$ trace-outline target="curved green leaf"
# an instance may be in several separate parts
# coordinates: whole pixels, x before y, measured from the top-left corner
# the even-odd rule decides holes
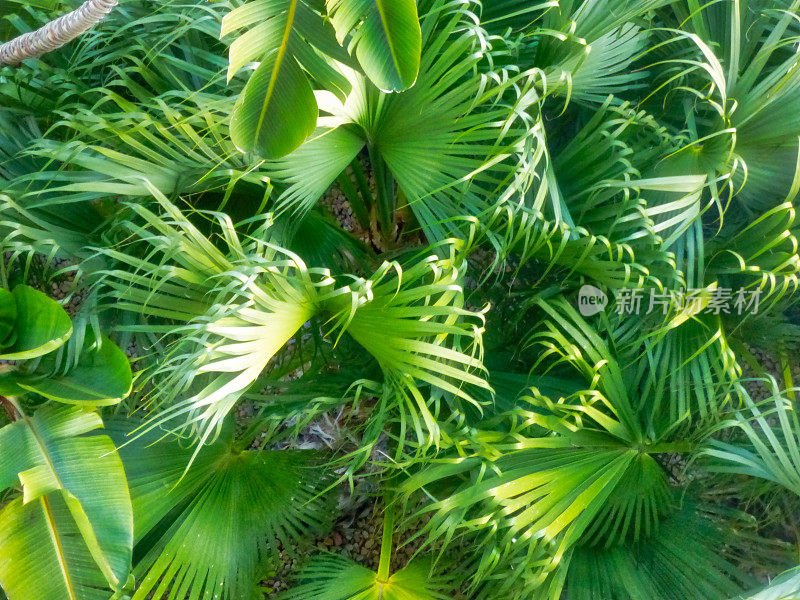
[[[326,0],[328,11],[340,42],[348,37],[360,64],[369,79],[380,89],[386,91],[400,91],[411,87],[416,80],[420,67],[422,40],[420,24],[415,0]]]
[[[244,152],[254,152],[266,158],[276,158],[286,155],[299,146],[315,129],[317,118],[317,106],[312,89],[305,74],[300,68],[294,58],[280,51],[266,58],[257,69],[237,101],[231,119],[231,138],[237,148]]]
[[[103,426],[98,414],[73,407],[45,406],[37,411],[33,417],[26,416],[0,430],[0,489],[6,489],[17,481],[22,484],[23,496],[9,504],[0,515],[0,584],[12,600],[40,600],[44,598],[75,600],[108,599],[111,590],[118,590],[127,582],[130,568],[133,538],[133,518],[126,480],[121,461],[110,438],[104,435],[83,435]]]
[[[329,57],[347,62],[347,55],[337,43],[332,28],[323,19],[315,3],[308,0],[253,0],[234,9],[223,19],[221,35],[225,36],[236,30],[251,28],[231,44],[229,79],[249,62],[261,62],[239,98],[232,114],[231,137],[240,151],[257,153],[266,158],[279,158],[297,148],[314,130],[319,111],[308,76],[325,88],[342,93],[350,89],[347,80],[332,65]]]
[[[106,336],[102,336],[100,343],[95,340],[87,340],[87,346],[81,354],[77,365],[73,367],[67,365],[65,369],[58,369],[54,360],[45,359],[34,374],[19,375],[15,380],[23,389],[34,392],[53,400],[68,403],[85,403],[102,406],[115,404],[123,399],[129,394],[132,384],[131,368],[127,357],[123,351]]]
[[[0,360],[19,360],[35,358],[51,352],[65,343],[72,333],[72,325],[69,317],[61,306],[41,292],[25,285],[18,285],[12,292],[16,307],[16,318],[12,335],[12,343],[7,347],[0,350]]]

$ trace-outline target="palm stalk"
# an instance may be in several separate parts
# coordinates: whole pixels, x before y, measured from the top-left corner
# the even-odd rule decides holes
[[[118,4],[118,0],[87,0],[81,7],[47,24],[36,31],[24,34],[0,46],[0,64],[16,65],[27,59],[36,58],[46,53],[59,48],[76,38],[99,22]]]

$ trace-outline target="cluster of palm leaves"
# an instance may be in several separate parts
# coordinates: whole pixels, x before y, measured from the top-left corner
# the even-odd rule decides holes
[[[283,600],[774,600],[800,598],[800,429],[793,378],[800,338],[797,290],[800,267],[795,206],[800,190],[800,0],[217,0],[123,0],[105,22],[65,48],[0,72],[0,424],[0,596],[13,600],[261,599],[260,578],[288,552],[302,566]],[[384,517],[376,572],[339,554],[309,550],[332,526],[346,499],[368,500]],[[71,0],[0,1],[0,41],[28,32],[76,6]],[[66,276],[79,303],[71,315],[40,291]],[[393,571],[393,553],[407,543],[418,549],[410,562]],[[307,442],[323,423],[334,424],[321,445]],[[331,196],[350,216],[332,210]]]

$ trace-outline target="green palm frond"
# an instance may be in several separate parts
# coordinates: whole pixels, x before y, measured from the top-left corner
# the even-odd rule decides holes
[[[445,578],[433,578],[429,576],[430,566],[423,561],[414,562],[389,576],[385,581],[381,581],[375,572],[345,558],[332,554],[314,556],[300,574],[299,583],[288,592],[281,595],[282,600],[446,600],[452,597],[452,584]]]
[[[736,412],[730,425],[745,436],[743,445],[717,439],[710,440],[702,453],[712,462],[710,469],[724,473],[738,473],[773,481],[796,494],[800,494],[800,424],[793,405],[779,389],[774,379],[768,379],[772,394],[768,400],[760,403],[753,400],[743,387],[738,386],[738,392],[743,402],[742,410]]]
[[[561,2],[545,11],[540,19],[512,44],[516,53],[516,62],[525,68],[537,68],[546,74],[547,86],[553,93],[563,97],[555,102],[573,99],[583,103],[602,103],[610,93],[622,97],[645,86],[648,72],[630,67],[644,51],[648,40],[647,30],[641,27],[653,10],[669,2],[665,0],[652,0],[636,2],[613,1],[609,2]],[[506,8],[497,11],[511,17],[514,9]],[[494,10],[490,13],[495,19],[502,18]]]
[[[383,391],[399,409],[405,427],[413,430],[419,443],[427,439],[438,440],[437,411],[430,406],[430,390],[437,390],[479,408],[479,402],[473,398],[477,389],[490,390],[483,373],[482,316],[465,308],[461,284],[464,265],[451,247],[451,255],[445,259],[432,256],[413,261],[410,268],[403,269],[399,263],[386,263],[368,280],[349,285],[350,297],[343,295],[327,303],[327,310],[333,313],[333,320],[376,359],[384,375]],[[461,412],[456,403],[456,415]]]
[[[133,598],[170,598],[193,599],[213,597],[235,599],[246,597],[256,583],[257,568],[265,561],[278,555],[278,542],[291,551],[302,538],[322,528],[328,519],[329,505],[319,494],[327,485],[327,477],[318,465],[318,458],[313,452],[254,450],[243,450],[233,439],[233,427],[227,427],[215,443],[202,448],[189,471],[184,474],[185,466],[194,451],[191,446],[161,430],[155,430],[132,441],[127,437],[136,427],[130,421],[116,420],[109,425],[110,432],[121,446],[120,452],[130,484],[134,518],[137,561],[135,572],[140,584]]]
[[[689,503],[685,508],[663,522],[657,534],[638,543],[600,549],[588,547],[577,549],[571,558],[565,581],[565,599],[570,600],[599,600],[609,598],[624,600],[633,600],[646,597],[655,600],[681,600],[687,598],[706,599],[710,600],[733,594],[755,583],[752,579],[739,571],[734,564],[719,554],[720,540],[725,538],[724,530],[706,515]]]
[[[132,221],[124,227],[145,245],[141,256],[108,249],[105,255],[120,263],[118,268],[104,275],[116,308],[143,314],[155,315],[178,322],[177,326],[165,323],[157,329],[162,333],[177,333],[181,335],[157,374],[162,383],[149,400],[151,404],[167,407],[157,422],[183,417],[186,425],[202,441],[208,440],[241,395],[256,379],[273,356],[318,309],[319,298],[333,286],[325,271],[310,271],[295,257],[278,248],[257,241],[253,254],[247,255],[227,216],[217,215],[227,247],[224,252],[205,236],[173,205],[161,196],[164,218],[138,205],[132,209],[146,224],[146,230]]]
[[[734,233],[724,234],[710,243],[707,267],[710,276],[716,277],[721,281],[731,281],[727,286],[734,290],[738,282],[743,287],[761,290],[760,301],[766,312],[771,304],[778,301],[785,295],[792,295],[797,289],[800,266],[799,245],[795,233],[796,213],[792,203],[785,202],[765,212]]]
[[[658,521],[672,506],[664,474],[649,455],[624,446],[609,436],[582,437],[578,432],[574,439],[569,436],[509,439],[506,453],[495,438],[493,452],[500,452],[499,456],[489,459],[474,456],[438,460],[402,484],[400,489],[407,494],[422,490],[436,498],[421,510],[433,515],[418,535],[447,544],[463,539],[463,543],[473,548],[471,585],[495,587],[507,594],[517,594],[543,586],[568,559],[576,546],[587,539],[596,539],[600,545],[617,543],[625,539],[644,539],[658,530]],[[649,481],[646,487],[622,487],[634,481]],[[453,490],[438,497],[434,491],[442,486]]]
[[[798,172],[798,130],[791,107],[797,103],[800,92],[798,73],[793,67],[795,59],[792,48],[799,36],[797,18],[800,3],[794,1],[782,4],[760,1],[746,4],[713,2],[706,5],[673,3],[674,24],[683,29],[698,51],[686,64],[693,62],[712,78],[714,86],[724,93],[723,109],[727,127],[735,128],[735,142],[731,159],[717,162],[717,170],[732,175],[732,188],[744,207],[763,211],[774,205],[763,198],[785,199],[792,188]],[[702,84],[691,83],[688,88],[700,88]],[[713,132],[700,130],[700,137]]]
[[[408,269],[395,262],[383,264],[371,278],[347,277],[345,285],[338,285],[326,269],[309,269],[298,257],[270,243],[253,238],[241,240],[226,215],[216,214],[225,246],[206,237],[177,208],[161,196],[162,217],[141,206],[130,207],[145,224],[144,228],[132,221],[122,227],[133,239],[132,253],[107,249],[103,253],[119,267],[103,274],[114,309],[159,316],[178,323],[146,326],[147,331],[177,335],[167,358],[154,376],[161,382],[148,401],[164,410],[154,420],[156,424],[182,417],[186,429],[202,441],[210,439],[238,399],[259,377],[277,351],[312,317],[327,318],[326,333],[338,336],[346,332],[374,357],[383,370],[385,381],[378,395],[391,407],[412,420],[414,429],[422,440],[422,429],[438,439],[438,426],[420,386],[429,386],[473,403],[469,386],[488,387],[481,375],[481,314],[466,310],[460,283],[462,267],[459,257],[418,259]]]
[[[66,111],[95,102],[104,86],[133,93],[142,100],[168,91],[191,90],[225,91],[226,59],[222,56],[225,46],[218,41],[221,14],[232,5],[226,1],[209,4],[200,0],[169,0],[162,3],[157,10],[142,2],[126,2],[116,8],[104,22],[67,47],[48,53],[46,60],[29,61],[18,68],[4,70],[0,95],[4,107],[12,107],[48,122],[54,111]],[[26,2],[27,6],[14,10],[22,15],[7,15],[13,36],[45,24],[48,16]],[[59,81],[58,94],[53,94],[48,82]],[[61,10],[66,11],[75,5],[64,5]]]

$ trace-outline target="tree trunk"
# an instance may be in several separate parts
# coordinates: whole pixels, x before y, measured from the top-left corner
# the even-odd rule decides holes
[[[80,8],[49,23],[36,31],[22,35],[11,41],[0,45],[0,64],[17,64],[26,59],[39,57],[47,52],[57,49],[80,35],[100,21],[118,4],[118,0],[87,0]]]

